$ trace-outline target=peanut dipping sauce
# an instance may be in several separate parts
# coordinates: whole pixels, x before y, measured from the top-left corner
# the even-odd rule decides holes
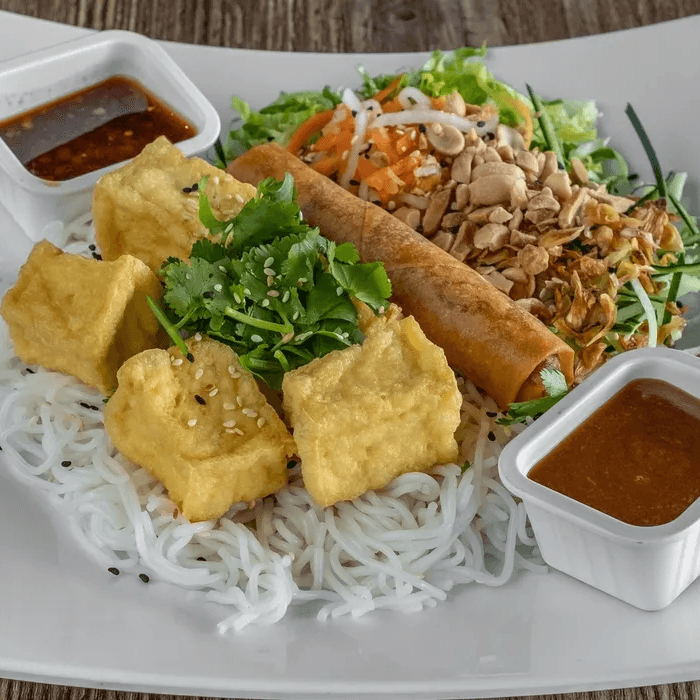
[[[173,144],[196,135],[196,129],[182,117],[160,101],[135,80],[122,76],[115,76],[13,117],[0,123],[0,136],[27,170],[39,178],[51,181],[65,181],[134,157],[159,136],[166,136]]]
[[[664,380],[644,378],[631,381],[595,412],[532,468],[527,475],[530,479],[631,525],[654,526],[668,523],[683,513],[700,495],[700,400]]]

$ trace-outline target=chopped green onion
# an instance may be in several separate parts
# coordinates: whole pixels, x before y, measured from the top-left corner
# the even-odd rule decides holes
[[[643,126],[631,104],[628,103],[625,110],[643,146],[650,163],[655,176],[657,189],[660,197],[667,197],[667,186],[666,181],[663,176],[659,162],[655,152]]]
[[[548,149],[556,153],[559,169],[565,169],[563,154],[554,128],[548,114],[545,110],[540,99],[527,83],[526,86],[535,110],[535,115],[538,121]]]

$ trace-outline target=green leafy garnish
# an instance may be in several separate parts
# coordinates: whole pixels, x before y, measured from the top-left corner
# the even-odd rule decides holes
[[[282,181],[268,179],[260,183],[256,196],[248,202],[233,220],[222,222],[215,219],[202,185],[200,189],[200,219],[215,240],[203,239],[193,244],[190,263],[174,258],[166,260],[161,270],[165,285],[163,299],[167,307],[167,315],[151,300],[151,308],[176,344],[185,348],[179,331],[205,333],[231,346],[239,356],[243,366],[278,390],[285,372],[303,365],[330,352],[362,341],[352,297],[363,301],[376,312],[387,305],[392,287],[381,263],[360,263],[358,251],[349,242],[338,246],[302,220],[292,176],[287,174]]]
[[[539,98],[529,85],[526,86],[535,110],[535,117],[539,124],[546,145],[546,149],[552,151],[556,154],[558,163],[560,168],[564,168],[564,157],[559,142],[558,138],[548,113],[544,108]]]
[[[512,403],[508,407],[503,417],[498,419],[497,423],[504,425],[510,425],[518,423],[524,423],[530,418],[535,418],[544,413],[561,400],[569,392],[566,379],[561,371],[551,368],[543,368],[540,373],[547,396],[529,401]]]

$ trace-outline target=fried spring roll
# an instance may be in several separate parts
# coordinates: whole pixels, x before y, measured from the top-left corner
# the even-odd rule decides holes
[[[537,319],[517,305],[478,274],[386,211],[355,196],[311,168],[276,144],[256,146],[230,164],[228,170],[236,179],[256,185],[267,177],[283,178],[286,171],[294,176],[300,208],[310,225],[319,227],[323,235],[339,243],[350,241],[356,246],[363,262],[382,260],[392,284],[394,301],[408,314],[413,315],[429,339],[444,349],[449,362],[490,395],[503,409],[511,402],[542,396],[544,390],[538,372],[546,365],[559,367],[570,384],[573,376],[573,350]]]

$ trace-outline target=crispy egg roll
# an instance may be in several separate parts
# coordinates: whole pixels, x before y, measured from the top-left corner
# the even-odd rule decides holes
[[[539,375],[541,368],[547,365],[559,367],[570,384],[573,377],[573,350],[536,318],[521,308],[472,269],[459,261],[386,211],[357,197],[317,172],[276,144],[266,144],[255,147],[231,163],[227,169],[236,179],[256,185],[267,177],[282,179],[287,171],[294,177],[301,209],[309,224],[318,227],[323,235],[339,243],[350,241],[356,246],[363,262],[382,260],[392,284],[392,300],[416,319],[428,338],[444,349],[448,362],[485,391],[504,409],[511,402],[542,396],[544,390]]]

